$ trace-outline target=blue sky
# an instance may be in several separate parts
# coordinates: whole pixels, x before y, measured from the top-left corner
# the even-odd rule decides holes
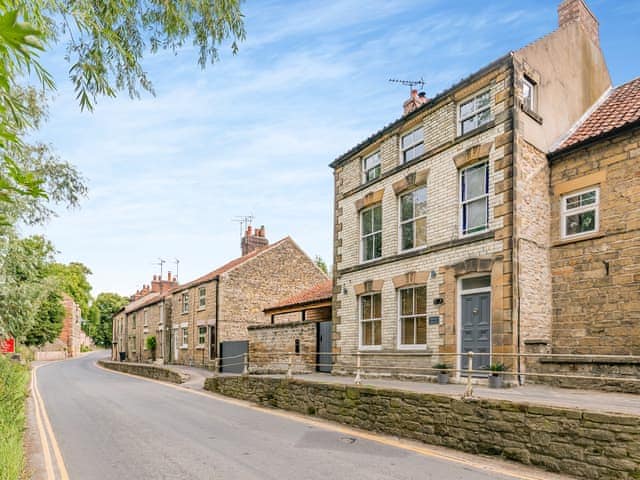
[[[522,46],[555,29],[557,0],[484,1],[408,0],[262,1],[245,2],[247,38],[236,57],[223,48],[220,62],[203,71],[197,66],[195,52],[188,48],[177,56],[167,52],[147,57],[144,64],[154,82],[156,97],[143,93],[141,100],[132,100],[124,93],[114,100],[101,99],[93,113],[80,112],[68,82],[62,48],[53,49],[43,60],[56,76],[58,85],[49,121],[36,137],[52,144],[62,158],[76,164],[86,177],[91,191],[79,210],[64,211],[37,232],[43,232],[57,245],[60,261],[81,261],[93,269],[94,294],[107,290],[129,295],[159,271],[153,264],[159,256],[170,261],[164,268],[175,272],[172,259],[180,258],[180,281],[188,281],[239,255],[239,226],[231,221],[234,216],[254,214],[254,226],[264,225],[271,243],[290,234],[309,255],[320,255],[331,264],[333,176],[328,164],[337,156],[400,115],[407,88],[387,83],[388,78],[425,79],[427,95],[432,96],[507,52]],[[640,3],[635,0],[591,0],[587,2],[600,20],[602,45],[615,85],[640,75],[637,47],[640,43]]]

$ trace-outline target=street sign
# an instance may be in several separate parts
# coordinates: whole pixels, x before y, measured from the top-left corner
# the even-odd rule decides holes
[[[0,338],[0,353],[4,354],[15,353],[15,341],[14,339],[9,337],[10,338],[3,338],[5,339]]]

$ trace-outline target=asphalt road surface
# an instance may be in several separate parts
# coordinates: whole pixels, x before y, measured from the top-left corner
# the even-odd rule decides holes
[[[222,400],[213,396],[197,394],[152,382],[102,370],[95,366],[96,358],[95,354],[79,359],[46,365],[37,370],[37,383],[71,480],[116,479],[237,479],[241,480],[296,479],[337,480],[341,479],[510,480],[522,477],[499,474],[468,465],[439,458],[337,431],[329,424],[310,423]]]

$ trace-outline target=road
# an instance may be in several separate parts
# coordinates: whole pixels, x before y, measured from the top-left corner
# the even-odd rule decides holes
[[[37,370],[37,385],[70,480],[124,479],[237,479],[242,480],[331,479],[509,480],[532,477],[505,474],[499,469],[487,470],[486,466],[448,460],[385,442],[359,437],[356,432],[347,432],[330,424],[272,413],[237,402],[230,402],[211,395],[195,393],[154,382],[99,369],[95,354],[79,359],[45,365]]]

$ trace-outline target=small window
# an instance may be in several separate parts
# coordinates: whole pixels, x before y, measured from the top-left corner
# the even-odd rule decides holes
[[[136,336],[132,336],[131,339],[131,349],[132,353],[136,353],[136,344],[137,346]]]
[[[136,313],[133,313],[131,317],[132,321],[132,329],[136,329]]]
[[[381,345],[381,294],[376,292],[376,294],[362,295],[360,298],[360,343],[361,347],[376,347]]]
[[[427,190],[425,186],[400,197],[400,240],[401,250],[408,250],[421,247],[426,245],[426,222]]]
[[[399,312],[400,334],[400,346],[425,347],[427,342],[427,311],[426,286],[399,289]]]
[[[189,309],[189,294],[188,292],[182,294],[181,299],[182,309],[182,313],[188,313]]]
[[[460,178],[461,204],[461,231],[462,235],[474,234],[484,231],[488,228],[488,220],[489,206],[488,202],[489,192],[489,166],[487,161],[467,168],[461,171]]]
[[[199,345],[203,345],[206,343],[206,339],[207,327],[205,326],[199,326],[198,329],[198,343]]]
[[[522,84],[522,104],[524,109],[534,112],[536,111],[536,84],[532,81],[526,77],[523,77]]]
[[[568,238],[598,231],[598,226],[599,188],[593,188],[584,191],[567,195],[562,198],[562,237]]]
[[[159,323],[161,326],[164,322],[164,305],[165,304],[161,303],[159,305]]]
[[[490,97],[490,91],[487,90],[471,98],[460,104],[459,109],[459,130],[461,136],[487,123],[491,120]]]
[[[367,261],[381,257],[382,229],[382,205],[377,205],[362,211],[361,216],[361,252],[362,261]]]
[[[199,309],[201,309],[205,308],[206,304],[206,288],[204,287],[200,287],[198,293],[199,291]]]
[[[182,348],[187,348],[188,344],[188,327],[183,327],[182,330]]]
[[[363,159],[363,180],[365,183],[373,180],[379,177],[381,172],[381,165],[380,154],[381,153],[377,152]]]
[[[144,309],[143,312],[143,326],[146,327],[148,326],[148,309]]]
[[[491,280],[490,276],[485,276],[481,277],[474,277],[462,279],[462,290],[471,290],[485,288],[490,288],[491,284]]]
[[[422,128],[418,128],[407,134],[401,137],[402,162],[406,163],[418,157],[424,153],[424,137]]]

